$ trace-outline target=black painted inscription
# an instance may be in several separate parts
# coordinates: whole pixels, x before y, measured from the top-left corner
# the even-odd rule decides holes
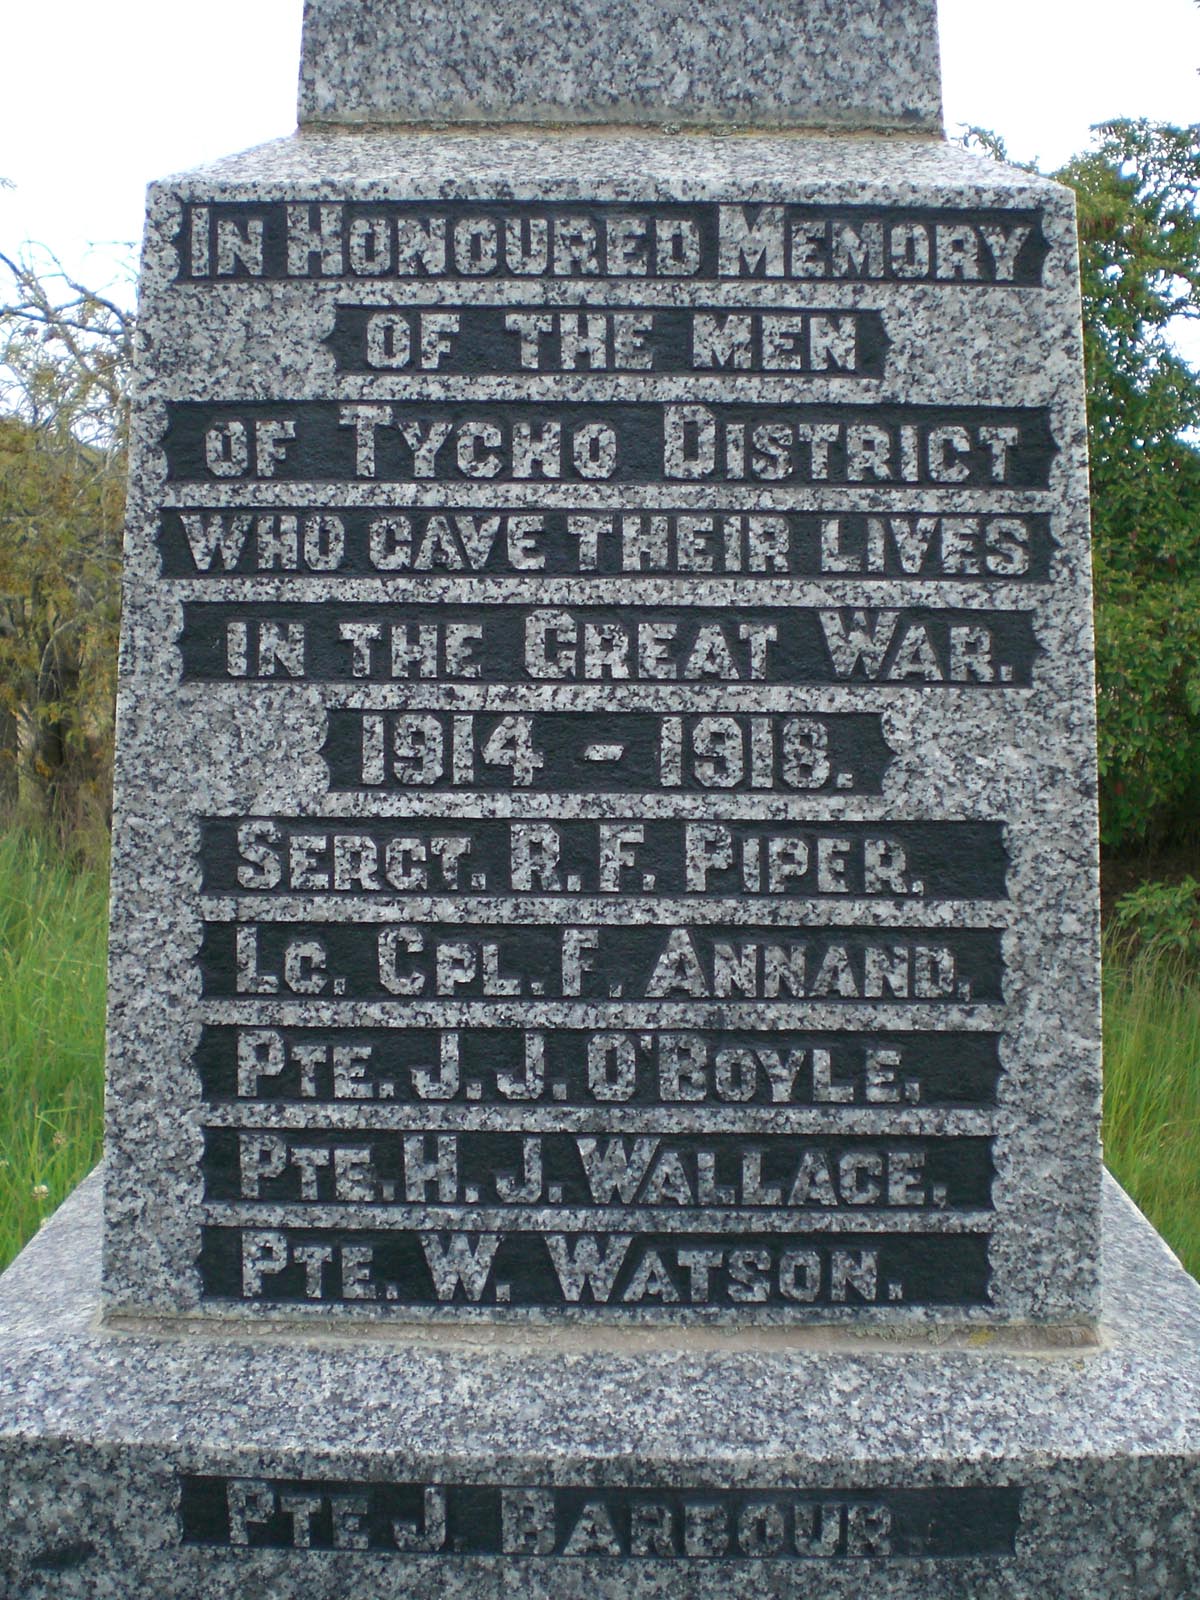
[[[191,602],[185,605],[181,643],[185,679],[273,679],[352,683],[607,684],[886,684],[918,686],[1029,687],[1038,648],[1028,611],[780,607],[776,609],[681,607],[565,607],[417,605],[356,606],[334,603],[237,605]]]
[[[984,1232],[797,1232],[785,1213],[783,1232],[544,1231],[360,1229],[277,1226],[205,1226],[199,1263],[206,1296],[234,1301],[433,1309],[571,1307],[581,1315],[596,1311],[718,1311],[756,1307],[787,1311],[802,1307],[860,1309],[864,1306],[981,1306],[987,1303],[988,1235]]]
[[[216,404],[178,401],[167,405],[169,424],[163,443],[172,481],[225,482],[434,481],[458,484],[529,482],[732,483],[968,489],[1045,488],[1056,449],[1045,408],[588,402],[580,403],[457,401],[413,404],[372,400]]]
[[[244,1549],[373,1551],[401,1555],[544,1557],[670,1561],[838,1561],[1012,1556],[1021,1522],[1021,1490],[1010,1486],[911,1488],[887,1486],[728,1489],[705,1486],[528,1486],[363,1482],[187,1476],[180,1479],[180,1524],[183,1543]]]
[[[439,1107],[580,1107],[689,1109],[772,1108],[776,1117],[789,1108],[847,1109],[916,1107],[981,1108],[995,1106],[1000,1073],[999,1035],[985,1032],[803,1033],[783,1028],[768,1031],[675,1029],[355,1028],[206,1026],[196,1057],[205,1099],[211,1103],[397,1105],[422,1107],[431,1119]]]
[[[625,1134],[517,1134],[491,1131],[430,1133],[404,1129],[304,1130],[208,1127],[202,1164],[206,1200],[403,1208],[461,1208],[464,1214],[537,1207],[544,1230],[560,1228],[559,1211],[656,1210],[682,1216],[695,1211],[816,1213],[850,1208],[865,1211],[990,1210],[993,1171],[990,1139],[958,1136],[952,1139],[851,1137]],[[583,1219],[583,1226],[613,1226],[609,1218]]]
[[[1045,496],[1060,446],[1047,406],[906,403],[904,387],[939,299],[952,305],[964,337],[987,336],[998,296],[1039,294],[1048,247],[1039,210],[668,203],[317,200],[185,204],[179,237],[180,305],[260,279],[322,304],[311,352],[321,397],[168,401],[158,538],[164,580],[185,580],[178,650],[190,697],[221,686],[247,741],[254,707],[309,708],[306,783],[319,750],[328,790],[289,805],[279,784],[199,822],[203,1220],[198,1266],[205,1297],[234,1304],[475,1318],[856,1320],[912,1308],[989,1311],[998,1106],[1005,1069],[1003,931],[1011,920],[1003,794],[962,805],[946,787],[962,769],[951,708],[988,708],[998,727],[1039,681],[1039,604],[1058,549]],[[1015,1489],[727,1493],[195,1480],[184,1485],[185,1539],[254,1547],[779,1560],[1011,1553],[1020,1507]],[[905,788],[927,747],[942,769]]]
[[[364,712],[331,710],[323,754],[329,769],[331,791],[435,791],[463,789],[486,793],[519,789],[553,793],[616,793],[640,790],[750,792],[880,794],[893,753],[885,740],[879,714],[678,716],[603,711],[539,713]]]
[[[853,577],[863,579],[917,578],[955,583],[986,578],[1031,582],[1047,581],[1054,545],[1047,515],[1034,513],[944,514],[935,510],[898,514],[714,511],[508,509],[282,508],[252,510],[200,509],[163,511],[159,541],[164,577],[221,577],[227,574],[569,576],[620,578],[641,574],[699,577]]]
[[[181,281],[296,278],[362,281],[616,278],[636,288],[638,280],[738,279],[1039,287],[1048,247],[1039,210],[721,204],[603,205],[586,203],[388,202],[194,203],[185,207],[180,241]]]
[[[879,312],[786,308],[746,311],[715,307],[631,307],[558,310],[540,306],[410,308],[378,305],[339,305],[334,331],[327,339],[341,373],[434,373],[466,377],[550,372],[564,374],[608,372],[674,374],[730,371],[882,378],[889,341]]]
[[[308,924],[205,922],[199,964],[206,997],[289,996],[390,1000],[406,1005],[448,1000],[508,1003],[531,999],[690,1002],[703,999],[727,1002],[818,1000],[832,1004],[866,1001],[919,1007],[999,1003],[1004,998],[1000,933],[995,929],[809,928],[699,925],[681,926],[422,923],[385,921]]]
[[[1003,828],[999,823],[771,824],[748,821],[468,819],[420,824],[259,818],[205,820],[202,833],[203,888],[212,894],[311,895],[534,895],[839,897],[996,900],[1005,897]]]

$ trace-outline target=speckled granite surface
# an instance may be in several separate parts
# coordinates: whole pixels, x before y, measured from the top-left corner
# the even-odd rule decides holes
[[[300,122],[604,122],[940,128],[941,102],[935,0],[750,0],[732,9],[697,0],[572,0],[550,12],[529,0],[501,0],[484,8],[459,0],[306,0]]]
[[[5,1507],[0,1592],[15,1600],[227,1600],[230,1595],[288,1600],[500,1599],[741,1600],[1183,1600],[1200,1590],[1200,1290],[1111,1183],[1105,1205],[1104,1308],[1097,1348],[1024,1350],[976,1336],[969,1344],[814,1343],[812,1334],[478,1330],[349,1340],[314,1337],[108,1332],[98,1330],[99,1193],[95,1177],[68,1202],[4,1278],[0,1293],[0,1499]],[[455,1540],[475,1553],[507,1538],[511,1553],[453,1554]],[[555,1491],[553,1520],[530,1490]],[[491,1514],[506,1489],[508,1523]]]
[[[283,1296],[298,1314],[387,1321],[417,1297],[435,1320],[1075,1321],[1096,1310],[1099,1062],[1095,802],[1086,462],[1073,215],[1067,190],[932,141],[891,138],[342,134],[285,140],[154,187],[151,197],[126,575],[114,862],[106,1293],[114,1309],[263,1317]],[[780,1101],[657,1088],[624,1105],[569,1064],[528,1108],[499,1085],[512,1063],[492,1040],[648,1038],[667,1028],[722,1041],[855,1050],[874,1036],[911,1070],[911,1090],[825,1090],[799,1070]],[[798,724],[848,750],[751,783],[677,783],[653,760],[610,782],[552,740],[613,711],[664,730],[669,717],[724,714],[704,738]],[[655,513],[772,517],[796,540],[790,567],[590,570],[563,519]],[[882,893],[837,872],[746,889],[741,873],[689,887],[699,846],[669,842],[707,824],[777,831],[792,853],[823,831],[846,861],[855,838],[911,827],[925,840],[930,880],[893,869]],[[523,787],[482,770],[457,787],[367,771],[370,741],[391,716],[455,715],[490,730],[507,711],[545,719],[546,768]],[[802,370],[749,370],[681,356],[674,321],[732,313],[854,331],[864,350]],[[546,562],[370,564],[367,533],[440,512],[467,520],[532,513],[547,519]],[[522,367],[507,318],[619,315],[633,305],[663,331],[654,367]],[[668,843],[606,895],[595,878],[517,881],[517,831],[630,822]],[[491,329],[455,369],[365,370],[349,326],[420,311]],[[469,875],[335,880],[304,862],[371,831],[383,841],[448,832],[475,850]],[[479,659],[427,681],[347,642],[438,622],[484,630]],[[230,1049],[284,1048],[350,1043],[398,1063],[356,1083],[231,1066]],[[554,1286],[589,1230],[629,1259],[604,1304]],[[462,1227],[488,1256],[469,1299],[443,1274],[441,1232]],[[614,1135],[645,1165],[622,1207],[587,1162]],[[621,454],[533,461],[529,419]],[[598,612],[610,641],[639,640],[630,665],[564,655]],[[465,1064],[446,1100],[429,1075],[439,1039],[458,1029]],[[726,1232],[752,1250],[733,1270],[776,1273],[781,1289],[708,1270]],[[289,524],[317,542],[287,568],[255,561]],[[721,465],[685,455],[695,417],[727,441]],[[833,1186],[843,1154],[850,1173],[893,1162],[895,1183]],[[442,1178],[401,1175],[401,1146],[419,1168],[446,1150]],[[514,830],[495,861],[482,859],[486,827]],[[547,1183],[522,1187],[521,1165],[545,1152]],[[860,553],[823,555],[829,524]],[[305,661],[286,660],[290,627],[309,639]],[[707,644],[670,654],[699,617]],[[244,551],[226,570],[214,528]],[[335,567],[320,538],[342,528]]]

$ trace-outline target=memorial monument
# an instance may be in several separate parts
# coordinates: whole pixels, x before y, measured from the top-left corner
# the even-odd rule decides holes
[[[799,0],[795,7],[603,3],[557,19],[523,2],[307,0],[298,134],[150,190],[127,553],[114,843],[107,1166],[70,1201],[0,1283],[0,1580],[21,1600],[607,1597],[1101,1600],[1200,1593],[1200,1292],[1102,1171],[1093,695],[1086,451],[1074,214],[1068,191],[944,142],[933,0]]]

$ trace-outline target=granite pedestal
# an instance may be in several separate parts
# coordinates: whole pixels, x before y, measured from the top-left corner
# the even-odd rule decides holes
[[[1091,1340],[1053,1342],[1029,1330],[906,1338],[816,1331],[399,1329],[372,1339],[270,1330],[100,1327],[98,1176],[67,1203],[4,1278],[0,1302],[0,1497],[5,1509],[0,1592],[14,1600],[267,1600],[598,1600],[1184,1600],[1200,1590],[1200,1291],[1111,1181],[1104,1206],[1102,1317]]]

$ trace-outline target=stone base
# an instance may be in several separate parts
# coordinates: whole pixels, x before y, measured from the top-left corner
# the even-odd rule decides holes
[[[1106,1200],[1104,1327],[1095,1345],[973,1333],[934,1345],[827,1333],[399,1331],[342,1339],[309,1333],[102,1329],[98,1319],[100,1179],[92,1177],[56,1216],[0,1283],[0,1593],[12,1600],[446,1600],[600,1600],[733,1600],[902,1597],[906,1600],[1107,1600],[1200,1594],[1200,1291],[1114,1185]]]

